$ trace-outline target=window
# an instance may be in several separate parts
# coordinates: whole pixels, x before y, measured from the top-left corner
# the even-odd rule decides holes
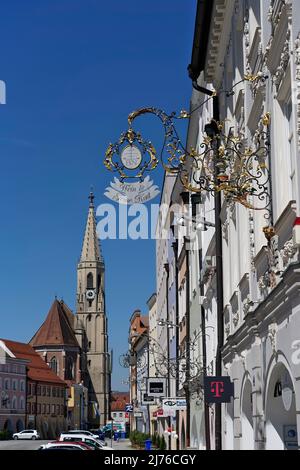
[[[90,273],[88,273],[87,278],[87,289],[92,289],[94,288],[93,283],[93,275],[90,271]]]
[[[113,416],[114,418],[117,417],[117,413],[113,413]]]
[[[274,398],[277,398],[282,396],[282,384],[280,380],[276,382],[274,389]]]
[[[47,414],[50,414],[50,404],[47,404]]]
[[[25,383],[26,382],[22,381],[20,383],[20,391],[24,391],[25,389]]]
[[[283,106],[283,112],[285,119],[286,123],[287,143],[287,154],[290,158],[290,175],[292,190],[292,196],[293,200],[296,199],[296,192],[295,171],[294,146],[294,142],[293,119],[293,108],[292,99],[290,95],[287,100]]]
[[[17,398],[15,397],[13,397],[12,402],[12,410],[17,410]]]
[[[55,371],[56,375],[58,371],[58,366],[56,357],[54,355],[50,361],[50,367],[54,373]]]
[[[31,412],[31,403],[27,403],[27,414],[30,414]]]
[[[32,387],[32,395],[35,395],[36,391],[36,385],[34,384],[33,383],[31,389]]]
[[[33,384],[29,383],[27,385],[27,391],[28,395],[32,395],[32,385]]]
[[[51,393],[51,388],[49,387],[47,387],[47,396],[50,397]]]
[[[12,387],[15,392],[17,389],[17,382],[14,378],[13,383],[13,387]]]
[[[4,386],[5,390],[9,390],[9,379],[5,379]]]
[[[53,403],[51,406],[51,413],[54,414],[55,414],[55,406]]]
[[[41,405],[39,402],[37,405],[37,414],[41,414]]]
[[[24,410],[25,408],[25,401],[23,397],[21,397],[20,400],[20,410]]]
[[[41,394],[41,386],[39,385],[37,385],[37,395],[40,396]]]
[[[33,403],[31,404],[32,414],[34,414],[36,413],[36,403]]]
[[[46,404],[43,404],[43,414],[46,414],[47,407]]]
[[[59,415],[60,413],[60,405],[56,405],[56,414]]]
[[[74,378],[74,362],[72,357],[68,357],[67,360],[67,365],[66,369],[65,378],[71,380]]]
[[[61,396],[60,394],[61,398],[64,398],[65,394],[64,392],[64,388],[61,388]]]
[[[56,389],[54,386],[52,389],[52,396],[55,397],[56,397]]]
[[[44,385],[42,388],[42,395],[45,396],[46,396],[46,388]]]

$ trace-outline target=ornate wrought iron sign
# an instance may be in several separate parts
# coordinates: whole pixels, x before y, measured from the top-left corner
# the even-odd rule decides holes
[[[166,173],[178,174],[185,188],[192,193],[209,193],[214,195],[220,191],[228,202],[237,202],[250,209],[263,211],[267,212],[266,218],[270,218],[271,204],[270,174],[269,167],[270,140],[269,129],[271,120],[269,112],[262,117],[260,130],[256,132],[251,146],[243,136],[235,135],[232,130],[226,135],[224,129],[224,123],[220,123],[213,120],[205,129],[207,135],[197,149],[186,149],[181,142],[174,123],[176,119],[189,119],[190,115],[187,111],[183,111],[177,116],[175,112],[169,115],[157,108],[143,108],[131,113],[128,117],[129,129],[122,134],[118,142],[114,144],[110,144],[106,152],[104,164],[108,170],[119,173],[120,183],[130,180],[144,181],[146,173],[155,170],[160,162]],[[136,119],[144,114],[152,114],[159,118],[164,128],[164,139],[159,158],[152,143],[143,139],[141,134],[133,129],[133,125]]]

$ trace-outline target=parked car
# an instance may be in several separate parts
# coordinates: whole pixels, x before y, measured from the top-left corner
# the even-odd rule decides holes
[[[40,436],[37,430],[32,430],[24,430],[20,432],[16,433],[13,434],[13,439],[17,440],[20,439],[29,439],[33,440],[40,439]]]
[[[73,434],[77,435],[80,434],[92,437],[99,440],[99,434],[92,433],[91,431],[85,430],[69,430],[65,433],[68,434]]]
[[[99,440],[105,442],[105,432],[101,429],[92,429],[91,432],[95,435],[97,435]]]
[[[59,442],[51,442],[47,444],[41,445],[39,449],[37,450],[91,450],[90,448],[83,443],[79,442],[63,442],[57,441]]]
[[[84,443],[87,445],[91,446],[97,450],[113,450],[112,448],[105,445],[100,441],[90,436],[88,436],[81,434],[74,434],[62,433],[60,436],[59,441],[64,442],[77,442],[79,441]]]

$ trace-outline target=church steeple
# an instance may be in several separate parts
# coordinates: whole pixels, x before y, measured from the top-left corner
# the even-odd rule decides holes
[[[97,236],[96,229],[96,224],[94,202],[94,194],[91,190],[89,197],[90,202],[87,222],[85,232],[82,249],[81,255],[80,262],[93,262],[95,261],[103,263],[103,260]]]
[[[89,405],[89,419],[90,427],[94,428],[105,424],[108,417],[109,403],[109,382],[107,321],[105,307],[105,268],[101,253],[96,231],[96,225],[94,201],[94,194],[91,190],[89,197],[89,208],[81,255],[77,270],[77,297],[76,334],[79,343],[83,354],[82,368],[84,379],[84,383],[88,387],[89,393],[88,401]],[[95,409],[97,412],[95,416]]]

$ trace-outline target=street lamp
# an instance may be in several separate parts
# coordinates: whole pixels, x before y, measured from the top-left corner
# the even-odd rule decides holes
[[[162,320],[158,320],[157,324],[159,325],[157,326],[167,326],[169,329],[174,328],[180,328],[180,325],[178,325],[168,320],[164,320],[160,319]]]

